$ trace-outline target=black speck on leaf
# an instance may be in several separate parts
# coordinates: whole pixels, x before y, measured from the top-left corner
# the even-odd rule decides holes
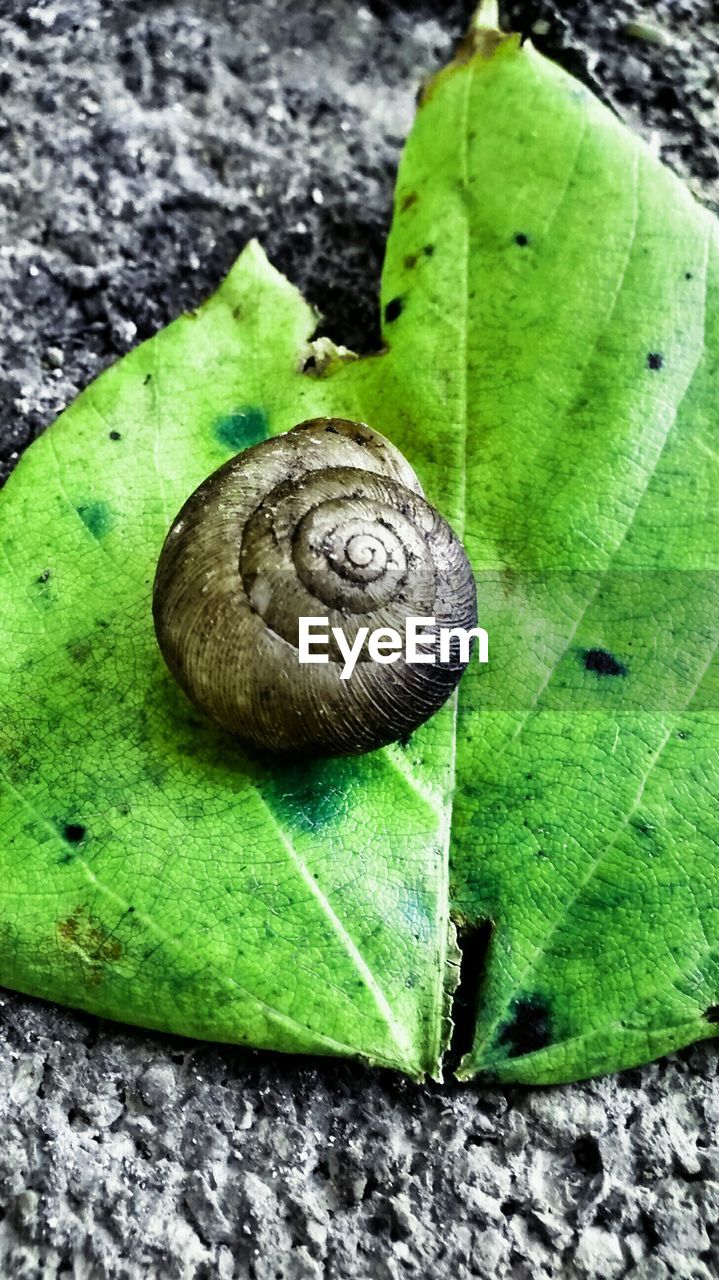
[[[602,649],[591,649],[585,651],[583,657],[586,670],[591,671],[603,676],[626,676],[626,668],[614,658],[612,654]]]
[[[655,352],[650,352],[647,357],[647,366],[650,370],[657,371],[662,369],[664,363],[664,359],[661,353]]]
[[[121,433],[115,430],[109,431],[109,438],[114,441],[117,441],[121,439]]]
[[[520,233],[515,234],[514,240],[516,245],[520,247],[526,247],[529,243],[529,238],[527,234],[522,232],[518,232]]]
[[[389,323],[393,322],[401,315],[403,306],[401,298],[397,297],[389,301],[385,308],[384,315],[385,321]]]
[[[145,377],[143,381],[143,385],[146,386],[149,384],[152,378],[152,374],[148,373]]]
[[[433,244],[428,244],[424,246],[423,253],[428,257],[432,257],[435,251],[435,248]]]
[[[64,825],[63,834],[65,840],[72,844],[78,844],[86,837],[86,829],[83,825],[75,823],[68,823]]]
[[[707,1022],[711,1024],[715,1024],[719,1023],[719,1005],[711,1005],[705,1012],[704,1017]]]

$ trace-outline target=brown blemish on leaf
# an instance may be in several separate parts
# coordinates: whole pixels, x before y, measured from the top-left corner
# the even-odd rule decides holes
[[[404,257],[404,265],[406,269],[412,269],[416,266],[417,260],[417,255],[411,254]]]
[[[476,58],[480,62],[488,63],[496,56],[511,51],[521,51],[521,36],[517,34],[507,34],[495,28],[479,26],[472,27],[459,43],[453,60],[426,83],[419,95],[419,108],[423,107],[431,98],[439,85],[445,78],[454,74]]]
[[[416,191],[412,191],[405,195],[400,202],[399,209],[400,207],[400,212],[405,212],[415,204],[418,202],[418,195]]]
[[[57,941],[61,952],[76,954],[82,962],[86,979],[90,985],[98,985],[102,980],[103,967],[119,960],[123,952],[122,943],[110,933],[82,907],[78,906],[68,918],[57,924]]]

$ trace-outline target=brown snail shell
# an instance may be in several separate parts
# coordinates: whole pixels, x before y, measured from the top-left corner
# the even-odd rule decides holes
[[[417,476],[393,444],[364,424],[326,417],[304,422],[286,434],[258,444],[228,461],[198,487],[174,520],[160,555],[154,586],[153,609],[157,639],[169,669],[190,698],[215,721],[248,742],[275,751],[322,755],[363,753],[407,735],[445,703],[465,668],[458,659],[435,665],[406,663],[404,653],[390,665],[371,662],[365,644],[351,677],[342,681],[343,659],[332,641],[327,664],[299,664],[299,617],[323,617],[352,641],[359,627],[393,627],[404,637],[407,616],[434,616],[438,628],[476,625],[476,591],[467,555],[445,520],[425,501]]]

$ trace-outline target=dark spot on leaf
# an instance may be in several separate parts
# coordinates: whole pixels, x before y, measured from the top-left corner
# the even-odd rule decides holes
[[[268,438],[268,419],[264,408],[256,406],[243,406],[230,414],[219,418],[215,425],[215,435],[222,446],[234,452],[238,452]]]
[[[678,730],[677,733],[677,738],[683,741],[687,740],[691,738],[691,733],[686,730]]]
[[[417,260],[417,256],[414,254],[410,254],[405,256],[404,261],[404,265],[406,269],[412,269],[416,266]]]
[[[584,650],[583,659],[586,670],[591,671],[603,676],[626,676],[626,668],[620,663],[606,650],[598,649]]]
[[[685,279],[688,281],[693,279],[693,273],[688,271],[685,274]]]
[[[423,252],[426,256],[430,257],[435,253],[435,248],[433,244],[428,244],[424,246]]]
[[[657,371],[663,367],[664,361],[663,354],[656,352],[650,352],[647,356],[647,367],[651,370]]]
[[[283,771],[280,788],[273,808],[281,822],[306,831],[319,831],[333,821],[343,810],[346,804],[346,797],[344,789],[330,783],[326,764],[321,761],[289,766]]]
[[[396,297],[388,302],[384,311],[384,318],[387,323],[392,323],[401,315],[403,307],[402,298]]]
[[[526,247],[529,243],[529,239],[528,234],[521,232],[515,234],[514,240],[516,245],[520,247]]]
[[[77,507],[77,514],[91,534],[100,541],[113,527],[114,520],[108,504],[102,500]]]
[[[63,836],[65,840],[72,844],[78,844],[82,842],[87,834],[86,829],[82,824],[74,823],[66,823],[63,829]]]
[[[46,569],[38,576],[37,581],[40,584],[45,584],[49,580],[50,576],[50,570]]]
[[[719,1023],[719,1005],[712,1005],[704,1012],[704,1017],[707,1022],[711,1024],[715,1024]]]
[[[121,439],[121,433],[115,430],[111,430],[109,433],[109,438],[114,441],[117,441]]]
[[[84,665],[92,655],[92,643],[90,638],[84,638],[67,642],[65,647],[68,654],[72,661],[79,665]]]
[[[508,1057],[513,1058],[536,1052],[548,1046],[551,1042],[551,1019],[550,1008],[546,1000],[539,993],[520,998],[513,1002],[512,1015],[500,1030],[498,1037],[498,1044],[506,1048]]]
[[[414,190],[403,197],[400,203],[400,211],[405,212],[415,204],[417,203],[418,195]]]
[[[143,385],[146,386],[150,383],[152,378],[152,374],[148,373],[143,380]]]

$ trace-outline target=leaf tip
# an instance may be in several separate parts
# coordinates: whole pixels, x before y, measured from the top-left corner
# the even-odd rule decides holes
[[[435,90],[445,79],[476,59],[481,62],[490,63],[500,51],[519,50],[522,45],[521,35],[503,32],[498,25],[498,14],[495,0],[483,0],[475,12],[467,32],[458,44],[453,58],[447,65],[429,79],[420,92],[419,105],[423,106],[433,95]]]

